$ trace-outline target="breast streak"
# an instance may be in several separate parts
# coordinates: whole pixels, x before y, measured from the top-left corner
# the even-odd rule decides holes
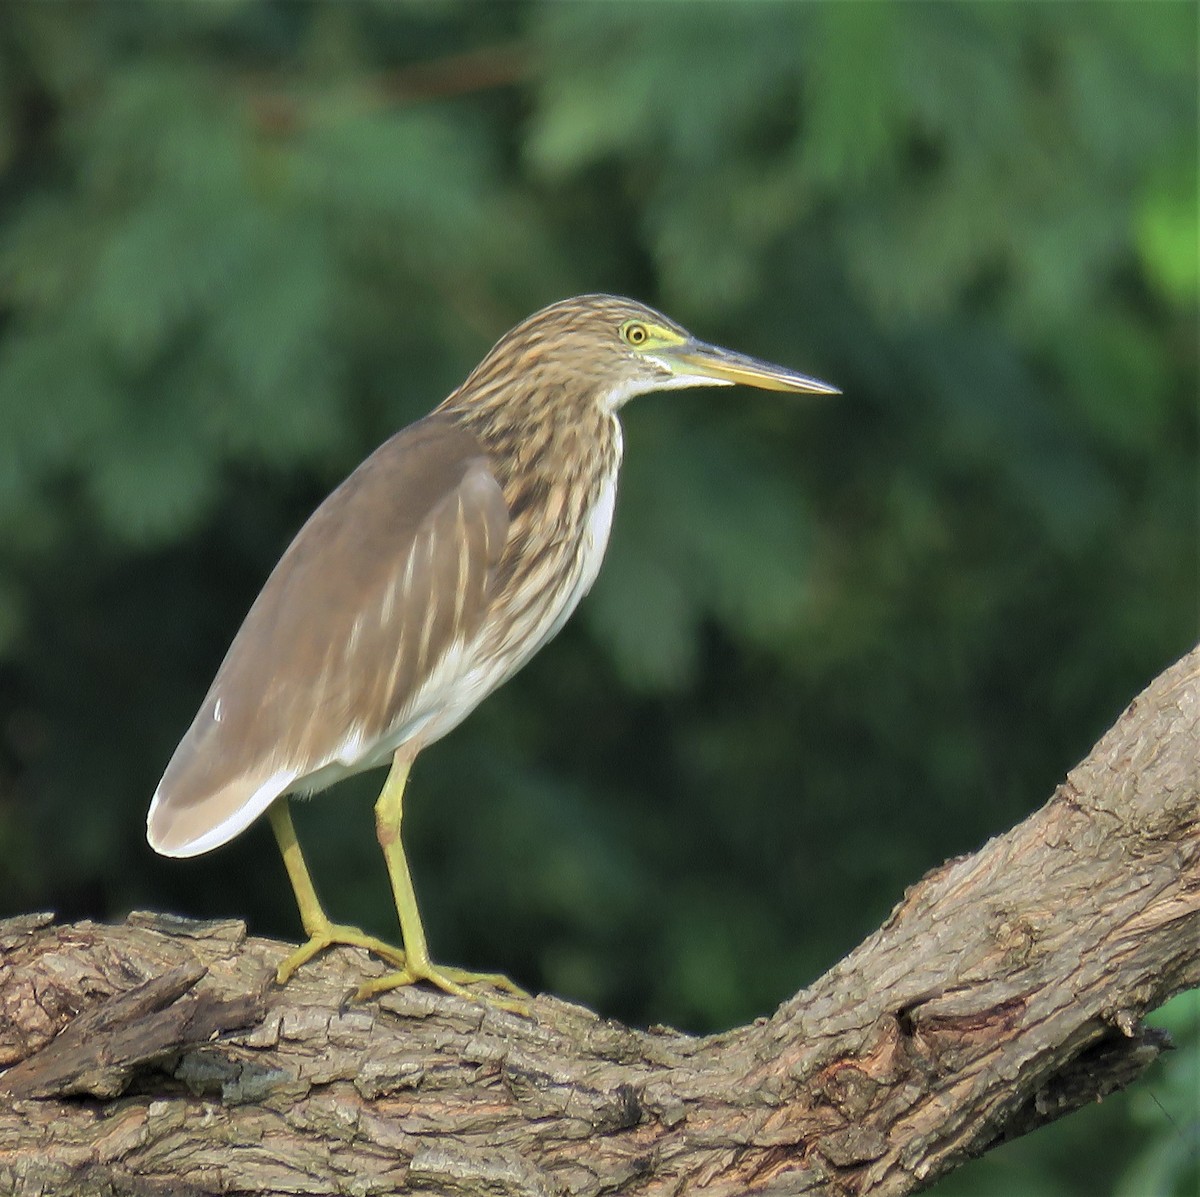
[[[575,541],[546,543],[529,552],[531,565],[516,575],[507,591],[498,595],[476,638],[468,645],[457,641],[442,657],[414,697],[398,734],[388,738],[392,745],[409,744],[416,751],[450,732],[487,696],[521,668],[544,645],[556,635],[596,580],[607,545],[615,508],[617,469],[616,463],[600,485],[582,523],[583,531]],[[564,568],[569,576],[563,583]]]

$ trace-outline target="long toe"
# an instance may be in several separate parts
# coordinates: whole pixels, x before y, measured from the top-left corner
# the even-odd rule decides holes
[[[523,998],[468,988],[464,981],[493,985],[493,975],[472,973],[458,969],[429,966],[418,970],[408,968],[370,980],[361,985],[355,995],[355,1001],[363,1001],[385,992],[421,981],[426,981],[448,993],[471,1001],[514,1013],[528,1016],[530,996],[502,976],[499,980],[507,983],[506,992],[521,994]]]
[[[365,950],[397,968],[403,969],[406,961],[405,951],[355,927],[330,923],[314,930],[307,942],[301,945],[287,956],[277,968],[276,979],[279,984],[285,984],[298,968],[329,947],[340,945],[355,947]]]
[[[450,967],[442,967],[438,971],[461,985],[485,985],[499,990],[525,1002],[533,1001],[532,995],[503,974],[497,973],[481,973]]]

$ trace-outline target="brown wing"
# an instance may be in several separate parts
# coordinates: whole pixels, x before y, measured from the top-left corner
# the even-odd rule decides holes
[[[175,752],[151,804],[147,838],[163,854],[185,856],[210,850],[236,835],[280,795],[327,766],[367,767],[371,748],[406,717],[406,706],[447,650],[477,632],[487,608],[493,574],[507,539],[509,517],[503,494],[475,437],[435,414],[401,431],[371,456],[317,509],[277,564],[242,625],[192,725]]]

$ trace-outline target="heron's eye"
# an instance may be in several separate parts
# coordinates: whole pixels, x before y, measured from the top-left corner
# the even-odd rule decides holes
[[[635,348],[640,347],[646,343],[649,337],[649,331],[645,325],[636,321],[629,321],[621,326],[621,334],[626,343]]]

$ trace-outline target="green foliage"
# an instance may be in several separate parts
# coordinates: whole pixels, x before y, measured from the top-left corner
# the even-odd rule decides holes
[[[830,378],[846,398],[807,403],[742,393],[660,395],[627,410],[627,462],[609,559],[594,592],[559,641],[420,764],[412,787],[412,854],[435,948],[447,958],[500,967],[628,1018],[711,1029],[763,1013],[858,940],[923,870],[1005,828],[1040,802],[1131,696],[1196,635],[1197,22],[1193,5],[587,3],[483,5],[187,3],[8,5],[0,35],[0,907],[113,917],[136,904],[246,917],[261,931],[296,933],[284,877],[262,828],[197,863],[156,861],[141,840],[145,802],[248,603],[290,535],[324,493],[390,431],[434,405],[514,320],[555,297],[596,288],[644,297],[707,337]],[[946,1193],[1173,1194],[1195,1187],[1195,1002],[1183,997],[1162,1013],[1182,1044],[1149,1085],[994,1154],[946,1184]],[[391,932],[386,890],[370,832],[370,778],[300,813],[336,914]]]
[[[1178,996],[1155,1015],[1153,1022],[1171,1034],[1175,1046],[1146,1084],[1131,1095],[1130,1108],[1133,1122],[1141,1130],[1143,1146],[1127,1166],[1114,1191],[1114,1197],[1140,1197],[1144,1194],[1193,1193],[1200,1190],[1200,1103],[1196,1100],[1200,1089],[1200,991],[1193,990]]]

